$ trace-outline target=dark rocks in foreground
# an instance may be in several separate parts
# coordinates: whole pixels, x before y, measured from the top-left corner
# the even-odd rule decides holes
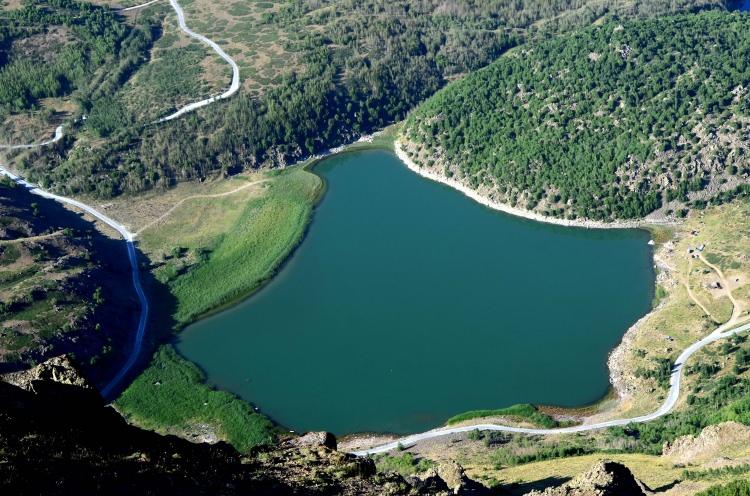
[[[420,476],[405,478],[396,474],[378,474],[372,460],[337,451],[335,437],[328,433],[312,433],[284,442],[281,446],[260,448],[243,455],[225,443],[197,444],[172,436],[164,436],[129,425],[114,409],[107,407],[96,391],[90,387],[67,358],[58,356],[28,371],[5,375],[0,382],[0,494],[27,495],[172,495],[392,495],[506,494],[502,488],[489,489],[467,477],[462,467],[455,463],[444,463]],[[531,493],[540,496],[643,496],[648,491],[625,466],[614,462],[599,462],[587,472],[558,487]]]
[[[115,410],[106,406],[96,391],[89,387],[66,358],[54,358],[28,371],[6,376],[0,388],[0,494],[27,495],[86,495],[90,494],[123,495],[165,494],[174,495],[257,495],[261,494],[330,495],[389,495],[451,494],[442,480],[424,484],[409,480],[395,474],[377,474],[373,460],[335,451],[335,437],[326,433],[311,433],[281,447],[259,449],[243,455],[225,443],[197,444],[172,436],[164,436],[129,425]]]

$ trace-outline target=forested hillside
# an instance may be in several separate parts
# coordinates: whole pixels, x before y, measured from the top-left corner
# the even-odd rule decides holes
[[[39,99],[67,95],[76,89],[87,86],[93,73],[116,56],[122,59],[116,67],[109,67],[110,74],[106,79],[116,81],[126,78],[138,65],[150,41],[150,31],[131,29],[119,21],[110,10],[74,0],[51,0],[44,2],[27,2],[23,8],[3,13],[0,23],[0,118],[5,118],[9,113],[28,109],[36,105]]]
[[[723,6],[723,0],[685,0],[668,4],[655,0],[637,2],[576,0],[515,2],[504,0],[461,2],[370,0],[366,2],[296,0],[262,16],[257,22],[238,25],[232,33],[257,30],[284,35],[283,51],[288,60],[298,62],[256,91],[244,93],[185,118],[157,126],[141,127],[117,91],[107,95],[101,105],[91,104],[91,120],[79,132],[80,141],[69,139],[51,147],[18,157],[18,165],[32,180],[69,194],[93,193],[101,197],[170,186],[178,181],[196,179],[215,171],[231,172],[243,169],[284,165],[404,118],[409,110],[457,76],[487,64],[509,48],[531,39],[591,23],[605,16],[642,16]],[[106,141],[94,139],[105,135]]]
[[[700,206],[748,192],[750,121],[750,15],[710,12],[642,21],[612,22],[546,41],[523,46],[489,66],[438,93],[410,116],[404,130],[409,155],[419,164],[457,179],[497,201],[557,217],[605,220],[642,217],[665,205],[664,212],[684,216],[686,206]]]

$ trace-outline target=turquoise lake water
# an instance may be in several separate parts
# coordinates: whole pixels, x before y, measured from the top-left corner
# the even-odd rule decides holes
[[[435,427],[454,414],[474,409],[497,408],[521,402],[575,406],[598,400],[608,390],[607,356],[629,326],[649,310],[655,281],[648,232],[637,230],[593,230],[559,227],[520,219],[487,209],[450,188],[421,178],[407,169],[387,150],[340,154],[324,161],[314,170],[327,180],[328,191],[316,210],[307,237],[277,277],[268,286],[238,306],[190,326],[179,336],[178,351],[204,369],[211,383],[248,399],[278,423],[296,431],[328,430],[338,434],[366,431],[408,433]]]

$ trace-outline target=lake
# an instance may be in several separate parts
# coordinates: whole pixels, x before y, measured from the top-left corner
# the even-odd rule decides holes
[[[314,170],[326,180],[328,189],[317,209],[305,240],[273,281],[245,302],[186,328],[177,345],[180,352],[205,370],[209,382],[247,399],[280,424],[296,431],[327,430],[339,434],[367,431],[409,433],[436,427],[452,415],[472,409],[497,408],[523,402],[575,406],[599,400],[608,390],[607,356],[631,324],[650,310],[654,279],[649,233],[639,230],[590,230],[549,225],[512,217],[483,207],[454,190],[411,173],[390,151],[377,150],[343,154],[324,160]]]

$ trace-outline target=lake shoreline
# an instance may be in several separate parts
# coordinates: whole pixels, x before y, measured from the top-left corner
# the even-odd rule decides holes
[[[431,171],[419,166],[411,160],[403,149],[400,141],[396,139],[393,143],[393,150],[398,159],[409,169],[424,178],[438,182],[454,189],[484,206],[510,215],[538,222],[568,227],[590,229],[641,229],[648,230],[653,227],[673,227],[680,224],[673,222],[640,220],[605,222],[589,220],[580,220],[560,219],[539,214],[497,202],[485,197],[458,181],[437,172]],[[614,400],[614,404],[604,406],[601,410],[576,417],[585,425],[600,416],[616,412],[631,395],[629,386],[626,382],[628,372],[624,357],[640,327],[661,307],[655,306],[624,331],[620,341],[608,354],[606,363],[609,375],[610,388],[602,397],[592,403],[578,407],[559,407],[552,405],[553,408],[574,413],[584,407],[595,407],[604,404],[610,400]],[[342,439],[347,446],[355,446],[359,449],[371,440],[396,439],[398,434],[383,432],[354,432],[345,434]],[[652,261],[655,261],[655,253],[652,253]],[[544,405],[534,405],[539,408]]]
[[[257,285],[246,291],[242,291],[216,306],[186,321],[176,323],[172,328],[176,336],[186,328],[194,324],[233,309],[255,295],[266,287],[284,267],[294,255],[297,248],[304,242],[315,214],[315,209],[326,194],[327,186],[325,178],[315,172],[315,167],[322,161],[342,154],[363,151],[373,149],[391,149],[380,144],[373,144],[373,140],[383,132],[379,131],[375,133],[361,136],[355,141],[326,150],[318,154],[289,165],[279,170],[298,167],[318,177],[321,183],[312,202],[312,212],[302,228],[300,237],[290,244],[290,251],[274,267],[271,273],[266,277],[258,281]],[[169,342],[174,344],[174,339]]]
[[[319,189],[319,195],[317,199],[319,202],[328,192],[328,186],[327,181],[322,173],[323,171],[318,172],[317,167],[324,159],[346,154],[346,152],[360,152],[375,149],[379,149],[388,153],[397,167],[402,166],[394,155],[393,142],[393,136],[384,136],[380,139],[377,139],[371,142],[369,137],[365,137],[358,143],[343,150],[335,150],[340,153],[327,154],[321,157],[316,157],[303,163],[296,164],[307,171],[312,172],[323,180],[323,187]],[[611,398],[610,390],[609,371],[603,370],[602,369],[605,389],[597,392],[593,395],[579,403],[574,400],[574,405],[573,409],[579,409],[583,407],[590,407],[592,400],[595,404],[603,398]],[[343,438],[347,438],[353,435],[355,436],[365,434],[359,430],[339,430]],[[253,401],[259,406],[261,411],[265,411],[266,409],[263,401],[256,397],[249,397],[248,399]],[[275,415],[265,412],[277,425],[283,426],[288,423],[281,419],[275,418]],[[615,339],[619,341],[622,335],[621,333],[629,324],[625,322]],[[642,231],[638,238],[643,240],[644,249],[648,239]],[[215,309],[213,313],[220,313],[228,308],[225,305],[223,308]],[[602,358],[606,361],[610,349],[605,349]],[[180,353],[184,358],[193,361],[188,353],[187,357],[181,348]],[[436,417],[434,425],[441,425],[441,419]],[[306,232],[299,244],[303,244],[307,236]],[[312,215],[317,215],[317,204]],[[543,400],[545,405],[550,405],[549,400]],[[559,404],[556,400],[552,399],[551,404]],[[287,260],[296,254],[296,252],[291,253]],[[382,431],[387,436],[389,432],[387,429]],[[321,424],[321,428],[326,428],[325,424]],[[201,369],[206,372],[205,367],[201,366]],[[400,433],[413,431],[396,431]],[[644,262],[650,264],[650,259]],[[276,271],[275,277],[281,271]],[[265,282],[271,282],[271,278]],[[490,213],[490,218],[494,215]],[[647,311],[650,309],[643,309]]]
[[[580,220],[576,219],[562,219],[543,215],[527,210],[518,208],[489,199],[457,180],[435,171],[420,166],[410,159],[404,150],[400,140],[395,140],[394,145],[394,152],[401,162],[410,170],[421,176],[448,186],[460,192],[475,201],[489,208],[511,215],[539,222],[567,227],[573,227],[591,229],[646,229],[652,226],[674,226],[678,223],[667,221],[643,219],[639,220],[625,221],[620,220],[609,222],[598,221],[587,219]]]

